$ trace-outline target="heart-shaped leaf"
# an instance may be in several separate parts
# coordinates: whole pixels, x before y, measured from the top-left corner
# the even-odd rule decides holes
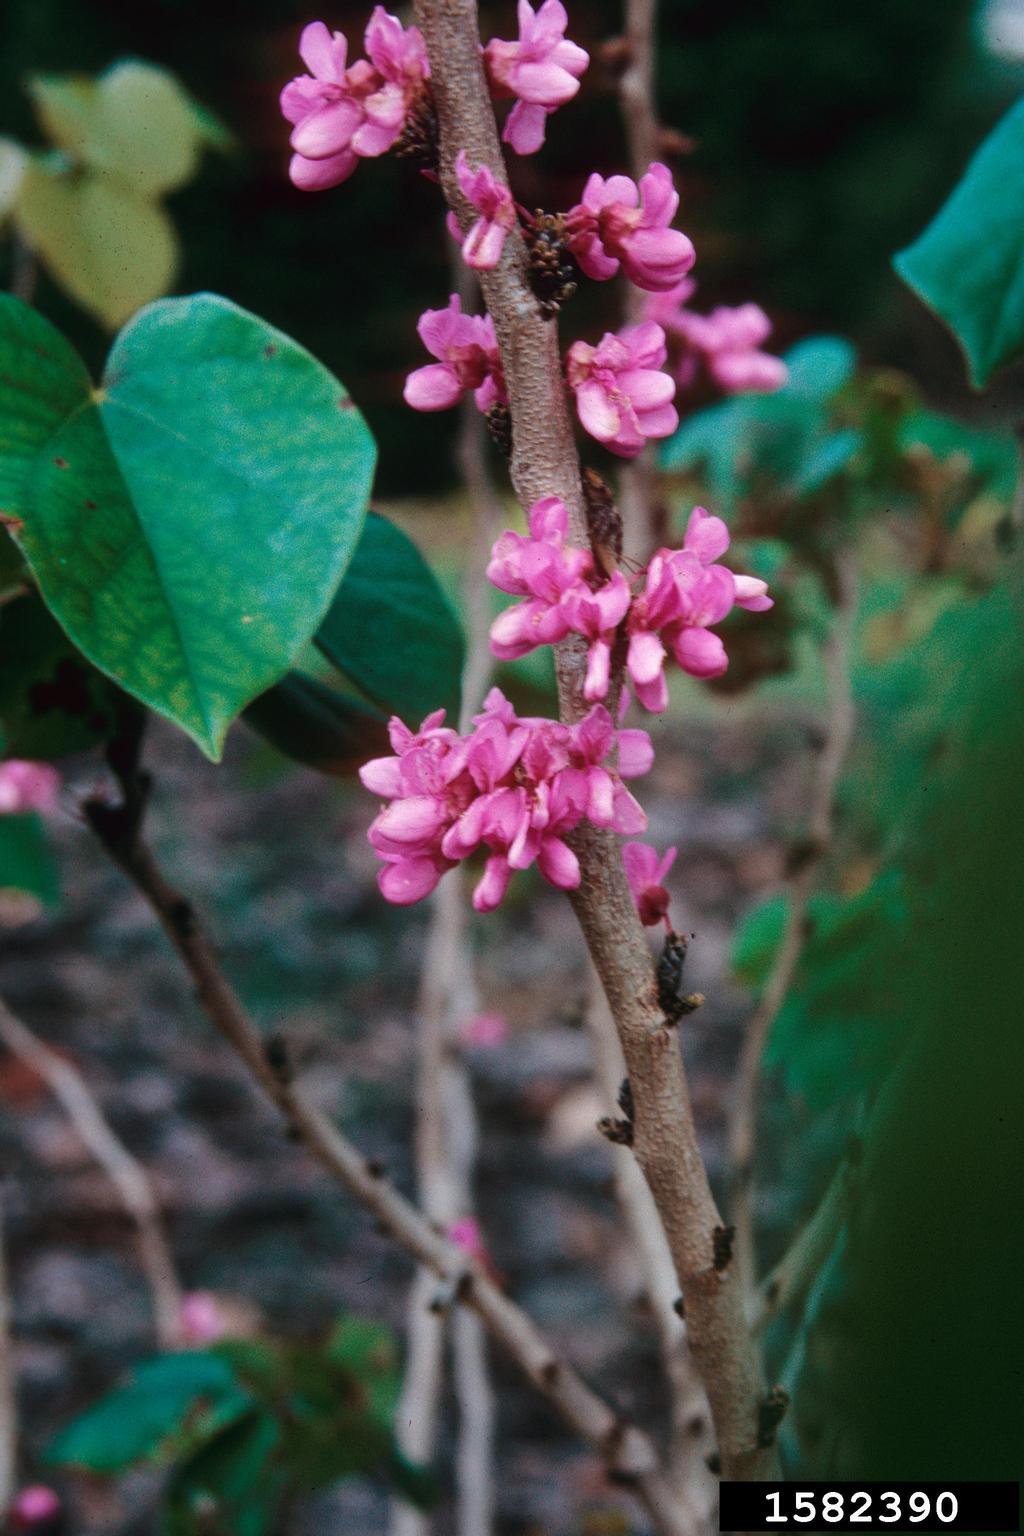
[[[972,384],[982,389],[994,371],[1024,352],[1024,104],[1022,100],[1006,115],[980,147],[951,196],[917,241],[893,258],[897,273],[948,326],[963,348]]]
[[[125,60],[113,66],[97,79],[80,76],[31,76],[29,86],[43,130],[77,163],[113,176],[141,197],[153,198],[184,186],[195,174],[202,143],[209,138],[193,103],[176,78],[164,69],[136,60]]]
[[[454,716],[458,712],[465,644],[461,626],[438,582],[417,547],[400,528],[375,513],[369,513],[355,553],[315,640],[322,653],[369,697],[406,720],[417,722],[435,708],[444,707]]]
[[[38,255],[55,281],[79,304],[112,331],[144,305],[166,293],[173,283],[178,263],[178,242],[174,227],[163,209],[109,176],[69,170],[37,156],[29,161],[21,182],[16,211],[17,228],[26,245]]]
[[[101,389],[94,391],[77,356],[46,321],[10,297],[0,296],[0,372],[9,383],[0,397],[0,502],[50,609],[82,653],[135,697],[182,726],[211,757],[218,758],[228,725],[244,706],[286,673],[325,615],[361,533],[376,458],[372,437],[339,382],[294,341],[221,297],[200,295],[154,304],[121,333],[112,350]]]

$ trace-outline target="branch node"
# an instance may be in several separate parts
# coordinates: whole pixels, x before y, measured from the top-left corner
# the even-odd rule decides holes
[[[597,1130],[611,1143],[628,1147],[632,1147],[634,1143],[634,1128],[631,1121],[604,1115],[597,1123]]]
[[[433,179],[437,178],[440,168],[438,119],[433,95],[428,84],[424,84],[416,101],[407,113],[404,128],[395,145],[395,153],[399,158],[408,159],[414,166],[427,173]]]
[[[288,1086],[294,1081],[294,1073],[287,1042],[283,1034],[275,1032],[266,1039],[264,1046],[264,1054],[267,1065],[276,1080],[283,1086]]]
[[[768,1448],[775,1444],[778,1429],[786,1414],[790,1400],[789,1395],[782,1386],[776,1385],[770,1391],[760,1405],[759,1413],[757,1445],[761,1448]]]
[[[608,577],[613,576],[622,558],[623,548],[623,524],[611,490],[600,474],[588,467],[582,467],[581,484],[591,550],[597,567]]]
[[[570,257],[566,240],[565,217],[561,214],[550,214],[538,208],[532,223],[524,231],[528,254],[528,271],[530,284],[545,320],[552,320],[558,315],[563,305],[575,294],[577,287],[575,266]]]
[[[506,460],[511,459],[513,449],[511,415],[508,404],[498,402],[491,406],[485,414],[485,422],[492,441],[499,454]]]
[[[719,1274],[725,1273],[733,1257],[733,1246],[736,1233],[735,1225],[717,1225],[713,1230],[713,1268]]]

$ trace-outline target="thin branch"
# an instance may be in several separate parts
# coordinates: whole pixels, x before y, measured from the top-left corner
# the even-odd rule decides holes
[[[755,1332],[761,1333],[775,1317],[792,1306],[801,1304],[826,1261],[847,1218],[856,1157],[851,1153],[841,1163],[814,1212],[784,1255],[765,1278],[752,1299],[750,1321]]]
[[[658,157],[660,126],[655,97],[655,69],[658,11],[657,0],[625,0],[623,45],[626,62],[618,85],[621,115],[627,139],[630,173],[637,183]],[[622,464],[618,476],[618,509],[622,519],[625,548],[643,563],[656,543],[658,483],[653,445],[648,444],[637,457]],[[633,325],[643,320],[648,296],[630,283],[625,283],[625,320]]]
[[[478,1137],[476,1109],[460,1045],[462,1027],[478,1006],[467,932],[467,895],[460,869],[435,893],[417,1012],[416,1140],[418,1197],[426,1215],[444,1229],[473,1212],[473,1170]],[[474,531],[462,586],[467,637],[459,729],[467,732],[490,684],[492,669],[488,640],[491,614],[484,569],[498,529],[500,510],[487,469],[485,422],[470,400],[463,404],[456,457],[470,498]],[[452,1330],[454,1384],[459,1413],[456,1459],[456,1526],[460,1536],[487,1536],[493,1525],[493,1429],[495,1412],[487,1365],[486,1340],[478,1318],[458,1312]],[[434,1455],[444,1370],[445,1314],[431,1306],[437,1283],[429,1271],[419,1271],[411,1289],[407,1333],[407,1368],[399,1415],[398,1440],[411,1459],[425,1461]],[[430,1517],[396,1500],[391,1521],[391,1536],[421,1536],[431,1527]],[[455,247],[456,281],[466,310],[476,298],[476,281]]]
[[[17,1493],[18,1425],[15,1364],[12,1331],[13,1320],[6,1260],[5,1210],[3,1191],[0,1187],[0,1526],[3,1522]]]
[[[655,72],[657,17],[657,0],[626,0],[624,37],[626,64],[619,81],[619,91],[632,175],[638,179],[658,157],[660,124],[656,107]]]
[[[628,887],[616,836],[585,824],[571,837],[583,878],[571,898],[615,1019],[636,1104],[634,1149],[661,1215],[685,1301],[691,1347],[711,1400],[724,1475],[731,1478],[770,1477],[775,1466],[774,1448],[762,1445],[761,1412],[765,1389],[758,1356],[746,1326],[740,1290],[729,1271],[715,1267],[715,1231],[722,1226],[702,1161],[677,1038],[658,1008],[652,960]],[[525,508],[544,495],[559,495],[568,510],[572,543],[589,545],[576,451],[563,381],[556,326],[545,322],[528,283],[525,246],[518,232],[511,232],[497,268],[480,274],[486,304],[495,324],[510,400],[512,427],[512,481]],[[501,183],[507,180],[482,66],[475,0],[416,0],[416,16],[426,42],[441,133],[441,181],[447,199],[465,229],[475,215],[458,187],[454,160],[463,149],[472,163],[486,164]],[[586,651],[578,636],[560,643],[556,653],[562,719],[577,721],[587,710],[582,691]]]
[[[436,1273],[444,1294],[474,1310],[487,1329],[574,1432],[599,1452],[610,1474],[631,1484],[662,1536],[691,1536],[678,1517],[649,1437],[605,1403],[552,1348],[530,1318],[380,1173],[306,1096],[276,1052],[268,1052],[263,1037],[223,973],[210,938],[190,903],[165,877],[148,846],[140,839],[131,807],[127,808],[127,825],[118,820],[122,808],[87,801],[84,813],[103,845],[149,905],[195,983],[198,999],[207,1015],[287,1121],[294,1135],[332,1176],[414,1260]]]
[[[644,1290],[656,1326],[661,1357],[671,1404],[671,1434],[666,1473],[695,1536],[712,1531],[717,1500],[717,1481],[707,1465],[714,1443],[707,1395],[695,1371],[688,1347],[686,1327],[678,1308],[678,1287],[672,1257],[652,1194],[635,1159],[627,1147],[612,1145],[614,1194],[641,1273]],[[617,1100],[625,1069],[621,1048],[607,1002],[592,971],[592,993],[586,1014],[594,1046],[597,1074],[610,1114],[618,1114]]]
[[[140,1259],[151,1292],[158,1340],[162,1348],[171,1349],[181,1343],[181,1292],[167,1239],[163,1230],[159,1205],[146,1170],[124,1146],[105,1119],[95,1097],[78,1070],[41,1041],[0,999],[0,1041],[44,1082],[61,1105],[88,1151],[103,1168],[137,1230]]]
[[[855,718],[851,673],[858,594],[857,570],[853,552],[846,548],[836,556],[834,608],[830,632],[822,653],[829,699],[829,717],[825,742],[818,762],[808,821],[808,843],[790,886],[786,922],[779,950],[759,1003],[748,1024],[742,1045],[728,1138],[733,1180],[732,1216],[736,1231],[734,1255],[745,1295],[752,1293],[757,1278],[754,1233],[754,1162],[759,1094],[765,1045],[791,987],[805,944],[809,902],[832,839],[836,787],[853,737]]]

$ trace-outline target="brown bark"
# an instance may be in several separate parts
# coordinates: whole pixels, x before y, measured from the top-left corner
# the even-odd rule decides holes
[[[722,1225],[701,1157],[677,1038],[658,1009],[650,950],[629,891],[615,835],[584,824],[572,838],[583,876],[572,901],[615,1019],[635,1102],[635,1153],[647,1179],[665,1227],[684,1298],[691,1346],[711,1401],[724,1477],[771,1478],[775,1468],[774,1449],[757,1444],[764,1387],[758,1357],[745,1322],[741,1292],[728,1271],[714,1268],[714,1232]],[[545,495],[558,495],[568,508],[572,541],[588,544],[580,484],[580,470],[563,382],[556,325],[544,319],[529,286],[524,242],[513,232],[495,271],[480,273],[484,297],[495,324],[509,393],[512,423],[512,480],[524,508]],[[416,15],[427,45],[440,128],[441,182],[448,201],[465,227],[475,215],[459,190],[453,167],[461,149],[472,165],[486,164],[502,182],[506,175],[481,61],[476,0],[416,0]],[[557,662],[562,718],[576,721],[586,710],[581,693],[585,653],[577,640],[558,647]]]

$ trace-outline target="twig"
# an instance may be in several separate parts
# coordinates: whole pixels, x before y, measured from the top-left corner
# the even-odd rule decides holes
[[[634,1149],[661,1215],[685,1301],[691,1346],[711,1401],[724,1475],[731,1478],[769,1478],[776,1464],[773,1447],[760,1445],[759,1424],[765,1384],[745,1319],[740,1291],[732,1276],[714,1265],[714,1232],[722,1225],[701,1158],[678,1041],[658,1008],[651,955],[631,897],[615,834],[583,825],[571,839],[583,874],[573,904],[616,1022],[636,1105]],[[497,268],[480,274],[485,299],[496,329],[510,400],[512,428],[512,480],[525,508],[544,495],[559,495],[568,510],[572,543],[588,545],[579,469],[562,376],[556,328],[544,320],[528,283],[525,246],[516,231],[511,232]],[[441,181],[447,199],[465,229],[475,215],[458,186],[454,160],[462,148],[472,163],[486,164],[500,182],[508,182],[481,62],[476,0],[416,0],[416,16],[427,45],[441,135]],[[586,660],[585,646],[575,637],[561,643],[556,652],[562,718],[577,721],[587,710],[582,691]]]
[[[752,1293],[757,1276],[754,1234],[754,1161],[758,1099],[765,1045],[790,989],[804,947],[809,903],[832,838],[835,792],[854,732],[855,712],[850,675],[857,608],[858,581],[854,554],[848,549],[840,552],[835,559],[835,598],[831,629],[822,653],[830,703],[826,739],[818,763],[808,821],[808,841],[799,866],[791,880],[786,921],[780,946],[760,1001],[749,1022],[742,1045],[728,1136],[733,1182],[731,1214],[736,1229],[735,1260],[745,1296]]]
[[[801,1303],[824,1264],[847,1217],[855,1159],[851,1152],[841,1163],[814,1212],[787,1251],[763,1281],[752,1299],[750,1310],[751,1327],[758,1333],[762,1332],[775,1317],[791,1306]]]
[[[161,1219],[159,1204],[146,1171],[115,1135],[101,1111],[93,1093],[77,1069],[42,1042],[0,999],[0,1041],[44,1082],[65,1111],[85,1146],[105,1171],[137,1229],[140,1258],[150,1289],[160,1347],[170,1350],[181,1343],[181,1292]]]
[[[631,176],[638,182],[657,158],[660,129],[655,93],[655,70],[658,0],[625,0],[623,39],[626,63],[619,80],[620,109],[627,140]],[[623,464],[618,472],[619,510],[623,524],[625,546],[635,558],[644,562],[655,542],[657,483],[654,448],[648,444],[636,458]],[[625,285],[625,320],[636,324],[644,318],[647,294],[630,284]]]
[[[126,813],[127,826],[119,827],[117,808],[88,801],[83,810],[102,844],[149,905],[195,983],[199,1003],[310,1153],[414,1260],[436,1273],[446,1294],[477,1312],[487,1329],[574,1432],[599,1452],[610,1474],[631,1484],[662,1536],[690,1536],[679,1520],[652,1444],[639,1428],[617,1415],[552,1348],[529,1317],[404,1197],[309,1100],[287,1069],[270,1063],[261,1033],[225,977],[209,937],[193,907],[165,877],[147,845],[141,839],[130,808]]]
[[[660,124],[657,112],[654,75],[655,71],[657,16],[657,0],[625,0],[625,25],[624,34],[626,65],[620,77],[619,91],[633,177],[638,178],[658,156]]]
[[[472,1213],[478,1120],[460,1044],[461,1027],[478,1006],[467,935],[465,883],[457,869],[435,894],[417,1013],[416,1142],[418,1195],[426,1215],[444,1228]],[[485,1335],[477,1317],[458,1311],[452,1328],[453,1376],[459,1415],[456,1460],[456,1526],[459,1536],[487,1536],[493,1524],[493,1442],[494,1404],[488,1376]],[[467,638],[459,730],[468,731],[490,682],[492,670],[488,640],[491,615],[484,569],[498,529],[500,511],[487,470],[484,420],[470,400],[463,405],[456,456],[471,502],[474,532],[463,583]],[[398,1440],[412,1460],[426,1461],[435,1453],[447,1311],[431,1306],[437,1283],[429,1271],[419,1271],[411,1289],[407,1338],[407,1368],[399,1416]],[[421,1536],[430,1528],[430,1518],[406,1504],[395,1502],[390,1536]],[[472,273],[456,254],[456,278],[464,306],[468,309],[476,295]]]
[[[712,1531],[718,1484],[707,1463],[714,1446],[707,1395],[690,1358],[685,1323],[678,1309],[679,1292],[672,1257],[653,1197],[636,1161],[626,1146],[611,1146],[615,1197],[641,1271],[645,1293],[656,1327],[665,1376],[671,1402],[671,1436],[666,1470],[694,1536]],[[592,971],[592,992],[586,1016],[593,1040],[598,1078],[610,1111],[615,1114],[625,1069],[618,1035],[596,976]]]
[[[12,1311],[6,1260],[5,1217],[4,1193],[0,1187],[0,1526],[4,1521],[17,1492],[18,1417],[12,1331]]]

